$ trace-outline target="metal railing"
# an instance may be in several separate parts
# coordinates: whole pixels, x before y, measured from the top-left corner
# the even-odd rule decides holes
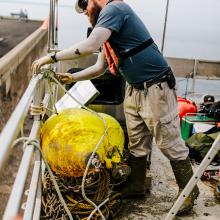
[[[34,165],[31,180],[29,187],[25,210],[23,216],[23,220],[40,219],[41,205],[41,166],[42,163],[40,154],[34,147],[31,143],[26,146],[20,163],[15,181],[3,216],[3,220],[9,220],[18,215],[21,207],[22,198],[24,194],[25,185],[30,168],[33,161],[32,159],[34,155]],[[51,97],[47,92],[47,88],[45,88],[45,83],[41,75],[36,75],[30,82],[28,87],[23,95],[7,123],[0,135],[0,173],[2,173],[4,166],[7,162],[12,149],[13,142],[16,140],[23,125],[24,120],[27,115],[31,102],[36,106],[40,106],[41,101],[46,108],[49,103]],[[58,44],[58,0],[50,0],[49,26],[48,35],[48,52],[55,51]],[[30,140],[39,139],[40,116],[35,115],[31,131],[29,137]]]
[[[26,181],[32,160],[34,154],[34,165],[26,206],[23,217],[23,219],[33,219],[33,215],[38,220],[40,215],[41,199],[41,158],[39,152],[35,150],[34,146],[32,144],[28,144],[25,148],[17,174],[4,214],[3,219],[8,220],[16,216],[19,212],[21,205],[21,201],[24,194],[24,190]],[[18,135],[28,111],[31,101],[36,106],[40,106],[41,102],[43,102],[43,105],[47,107],[50,100],[50,96],[47,92],[45,87],[45,83],[41,75],[37,75],[36,77],[32,78],[29,85],[17,106],[3,130],[0,136],[0,171],[2,173],[5,162],[7,161],[12,149],[11,147],[18,136]],[[31,131],[28,139],[31,140],[35,139],[39,139],[40,119],[40,115],[35,115]]]
[[[31,101],[31,99],[35,91],[35,89],[41,77],[37,75],[37,77],[31,80],[29,85],[16,108],[10,118],[8,122],[2,131],[1,135],[0,136],[0,145],[1,143],[0,152],[0,172],[3,167],[4,163],[8,158],[11,149],[10,148],[13,141],[18,134],[21,128],[21,126],[28,111],[28,107]]]

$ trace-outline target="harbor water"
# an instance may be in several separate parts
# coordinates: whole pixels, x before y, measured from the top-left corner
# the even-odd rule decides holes
[[[196,58],[212,60],[220,60],[220,13],[219,15],[220,4],[220,0],[184,0],[172,0],[170,3],[167,25],[167,30],[165,44],[164,56],[186,58]],[[86,16],[77,14],[74,9],[75,0],[59,0],[59,44],[59,48],[65,48],[81,40],[86,37],[87,28],[89,25],[88,20]],[[163,28],[166,4],[166,0],[125,0],[137,13],[142,19],[149,30],[158,46],[161,47]],[[44,19],[48,16],[49,10],[49,0],[0,0],[0,15],[10,15],[10,13],[15,13],[26,9],[30,19]]]
[[[220,0],[184,0],[171,0],[170,4],[168,16],[166,37],[165,42],[164,55],[168,57],[190,58],[213,60],[220,61],[220,13],[219,15],[220,4]],[[75,0],[74,1],[66,0],[59,0],[59,11],[58,32],[59,48],[62,49],[66,48],[86,37],[87,28],[89,25],[87,17],[82,14],[77,14],[74,9]],[[161,47],[164,20],[166,4],[166,0],[125,0],[137,13],[144,22],[158,46]],[[0,15],[10,16],[10,13],[18,13],[22,10],[27,12],[30,19],[44,20],[48,16],[50,0],[0,0]],[[197,80],[195,89],[197,93],[202,94],[208,93],[216,95],[220,93],[219,81],[207,80]],[[184,96],[186,91],[191,92],[191,80],[183,79],[178,79],[178,94]]]

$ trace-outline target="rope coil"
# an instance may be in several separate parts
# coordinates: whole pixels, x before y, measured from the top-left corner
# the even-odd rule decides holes
[[[69,218],[71,220],[76,219],[85,220],[91,218],[95,220],[102,218],[100,212],[102,212],[102,214],[105,219],[116,216],[120,210],[122,205],[122,201],[121,194],[118,193],[114,194],[109,194],[108,190],[110,185],[110,176],[109,172],[104,169],[101,169],[100,172],[90,173],[87,177],[91,180],[86,182],[85,187],[85,191],[89,198],[99,205],[94,210],[94,206],[87,201],[82,197],[82,188],[79,184],[82,180],[82,178],[74,178],[59,176],[54,174],[46,160],[40,147],[38,140],[31,140],[27,137],[21,137],[14,141],[12,147],[23,141],[24,145],[24,149],[29,146],[33,146],[39,151],[42,158],[44,162],[46,167],[46,171],[43,180],[42,205],[42,212],[41,219],[52,219],[56,220],[61,219],[65,219]],[[108,198],[108,203],[106,203],[106,198]],[[102,210],[99,212],[98,208]]]
[[[55,72],[49,69],[43,69],[40,74],[42,74],[44,79],[45,78],[50,82],[48,83],[53,82],[57,83],[60,88],[66,93],[77,103],[83,108],[96,115],[103,122],[104,126],[104,131],[99,141],[93,151],[89,159],[85,169],[81,184],[81,192],[84,200],[88,202],[90,204],[95,208],[91,213],[88,218],[88,220],[90,220],[97,211],[102,219],[106,219],[101,209],[102,206],[106,206],[105,204],[109,201],[109,197],[107,196],[103,202],[97,206],[95,202],[89,198],[87,197],[85,189],[86,185],[86,178],[91,164],[95,156],[96,152],[103,141],[104,138],[107,133],[108,127],[107,128],[107,123],[103,117],[96,112],[91,109],[87,107],[70,94],[61,83],[57,80],[55,76]],[[41,106],[38,110],[38,108],[32,108],[35,110],[31,113],[35,114],[40,113],[42,110]],[[58,113],[55,104],[54,99],[52,99],[53,104],[53,105],[57,115]],[[69,210],[65,208],[65,209],[68,214],[68,216],[72,216]],[[52,95],[52,91],[51,86],[49,90],[50,92],[51,98],[53,97]],[[62,197],[59,196],[61,201],[65,202]],[[57,185],[58,189],[60,188]],[[54,182],[54,186],[56,185]],[[35,107],[37,106],[32,106]]]
[[[30,114],[33,116],[41,116],[45,111],[44,105],[41,101],[40,106],[37,106],[32,103],[31,103],[30,108],[29,111],[30,109]]]

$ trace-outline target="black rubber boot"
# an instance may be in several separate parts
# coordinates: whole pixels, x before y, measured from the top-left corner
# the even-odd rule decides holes
[[[174,161],[170,161],[175,177],[177,183],[179,187],[179,191],[178,195],[180,194],[187,184],[193,175],[193,172],[190,160],[187,158],[186,160]],[[198,197],[199,193],[199,191],[198,186],[195,186],[191,193],[186,199],[182,206],[180,208],[177,214],[180,215],[188,214],[192,209],[194,204],[194,200]]]
[[[122,197],[125,198],[141,198],[145,196],[146,192],[146,165],[147,159],[146,161],[146,156],[142,157],[136,157],[131,154],[129,154],[129,157],[128,164],[131,168],[131,173],[124,185],[122,187],[120,191],[122,193]]]

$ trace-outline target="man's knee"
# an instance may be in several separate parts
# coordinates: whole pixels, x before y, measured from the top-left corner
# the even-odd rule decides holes
[[[129,137],[129,141],[128,148],[131,154],[132,154],[136,157],[139,157],[149,155],[152,149],[152,136],[144,135],[142,136],[138,136],[134,137],[134,136]]]
[[[162,147],[160,147],[160,149],[165,156],[170,160],[173,161],[184,160],[188,157],[189,151],[189,150],[185,145],[183,141],[178,141],[180,142],[176,142],[176,143],[164,148]]]

